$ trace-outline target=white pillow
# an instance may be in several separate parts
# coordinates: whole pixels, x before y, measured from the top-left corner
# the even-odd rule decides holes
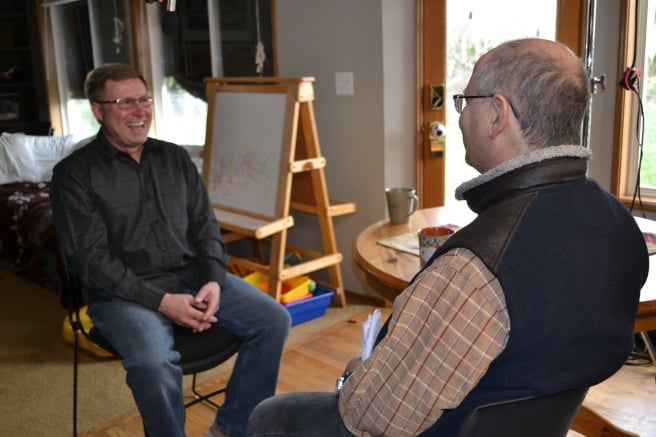
[[[34,136],[18,134],[3,133],[0,137],[0,183],[6,183],[23,181],[32,182],[50,181],[52,177],[52,170],[55,164],[75,150],[76,143],[74,143],[72,135],[56,137],[52,136]]]
[[[15,178],[13,168],[13,166],[10,162],[5,150],[6,149],[4,139],[0,135],[0,184],[11,183]]]

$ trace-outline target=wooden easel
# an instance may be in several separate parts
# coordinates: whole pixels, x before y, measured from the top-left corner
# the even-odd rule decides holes
[[[206,89],[208,104],[208,120],[203,165],[203,177],[220,226],[226,233],[226,243],[249,239],[257,243],[267,242],[269,249],[268,258],[260,248],[258,260],[232,257],[231,263],[239,269],[264,273],[269,276],[268,293],[279,301],[283,281],[325,269],[330,280],[321,284],[335,291],[333,302],[339,306],[346,306],[340,264],[343,257],[337,249],[332,217],[355,212],[355,203],[332,203],[328,196],[324,171],[326,160],[321,156],[312,103],[314,99],[313,77],[297,78],[206,78]],[[288,230],[295,224],[291,209],[317,216],[323,251],[291,246],[287,244]],[[292,251],[300,254],[303,259],[299,264],[285,266],[285,255]]]

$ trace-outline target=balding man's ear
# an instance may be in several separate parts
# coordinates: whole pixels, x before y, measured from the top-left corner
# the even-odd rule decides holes
[[[489,127],[489,134],[492,139],[494,139],[509,127],[510,118],[512,117],[512,109],[507,99],[503,95],[495,94],[492,103],[490,107],[493,112],[491,121]]]

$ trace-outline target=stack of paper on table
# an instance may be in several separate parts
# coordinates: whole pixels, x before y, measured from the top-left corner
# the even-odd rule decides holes
[[[382,239],[377,241],[378,244],[397,250],[411,254],[419,257],[419,246],[417,232],[416,231]]]

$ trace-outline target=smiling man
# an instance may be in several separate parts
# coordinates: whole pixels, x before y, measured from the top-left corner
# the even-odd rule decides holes
[[[148,435],[184,437],[185,415],[182,390],[182,371],[178,365],[179,355],[173,348],[173,325],[182,326],[200,332],[220,326],[240,338],[240,347],[224,401],[207,436],[244,436],[247,418],[256,404],[275,392],[282,350],[289,331],[290,321],[288,312],[272,298],[236,276],[227,273],[228,257],[206,190],[188,153],[181,146],[148,137],[152,116],[152,98],[148,93],[146,80],[128,64],[106,64],[89,73],[84,87],[93,112],[101,127],[95,139],[59,163],[54,170],[51,188],[53,213],[59,242],[89,291],[89,313],[96,327],[118,353],[127,372],[126,382],[131,389]]]

